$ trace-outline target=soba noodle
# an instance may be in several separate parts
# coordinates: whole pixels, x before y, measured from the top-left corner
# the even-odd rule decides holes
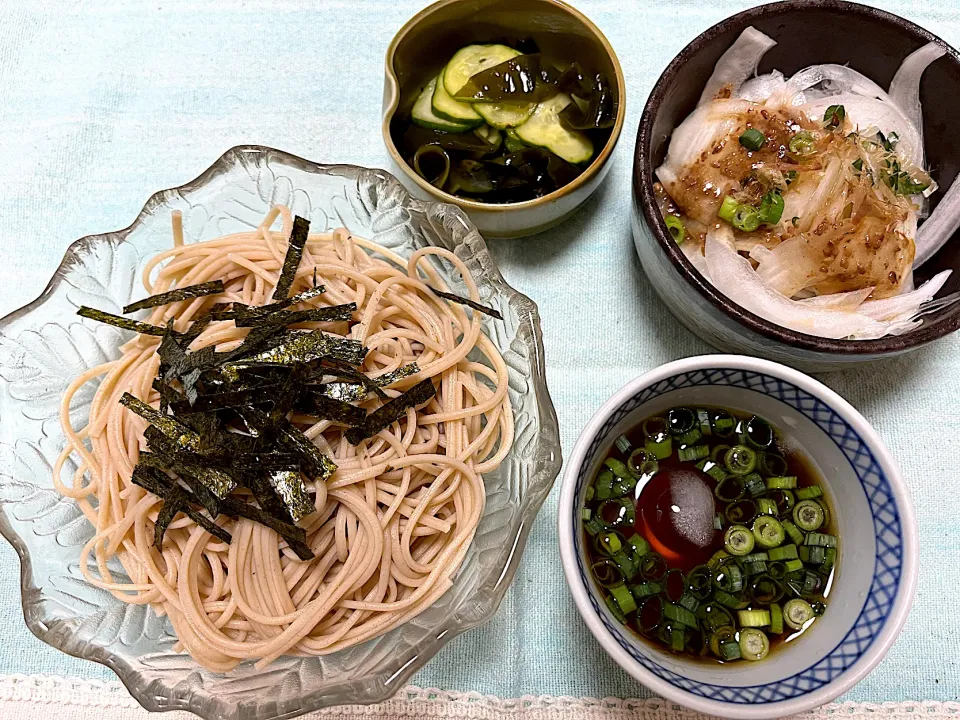
[[[233,533],[230,545],[216,539],[187,516],[178,515],[166,532],[162,551],[153,546],[153,526],[163,500],[130,482],[143,442],[146,422],[117,402],[125,391],[156,406],[160,398],[151,385],[159,369],[158,338],[141,335],[123,345],[120,358],[91,369],[75,379],[62,400],[61,417],[68,443],[55,466],[54,482],[61,493],[75,499],[96,531],[83,549],[80,565],[87,580],[128,604],[150,604],[158,615],[168,615],[183,649],[205,668],[225,672],[246,659],[263,666],[284,654],[325,655],[379,636],[422,612],[448,590],[472,540],[484,508],[483,474],[498,467],[511,447],[514,431],[505,362],[481,327],[478,313],[435,296],[426,285],[446,289],[429,256],[448,262],[461,273],[472,300],[480,299],[467,267],[451,252],[430,246],[405,257],[339,228],[330,234],[310,234],[291,294],[322,282],[328,290],[300,308],[356,302],[358,321],[299,324],[361,340],[369,349],[362,370],[373,378],[416,360],[420,371],[388,388],[390,397],[426,378],[434,378],[438,394],[421,410],[408,409],[405,419],[354,447],[344,437],[345,428],[332,421],[294,415],[292,420],[339,468],[327,481],[307,482],[316,510],[301,521],[315,559],[301,562],[274,530],[246,519],[219,518],[218,523]],[[184,300],[154,309],[148,321],[181,331],[213,301],[266,305],[279,276],[292,223],[288,208],[274,208],[256,230],[184,245],[180,217],[174,216],[174,247],[153,257],[143,271],[143,283],[150,294],[220,278],[227,289],[222,295]],[[221,352],[236,347],[249,330],[223,319],[210,323],[189,348],[194,351],[213,344]],[[71,399],[84,385],[99,378],[101,383],[92,401],[87,426],[77,429],[70,422]],[[78,459],[73,478],[61,478],[70,457]],[[112,559],[118,560],[130,580],[114,578]],[[381,404],[374,396],[362,403],[369,410]],[[279,215],[283,230],[270,230]]]

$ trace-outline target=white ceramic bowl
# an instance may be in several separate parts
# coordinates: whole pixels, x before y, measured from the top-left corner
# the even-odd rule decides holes
[[[731,355],[708,355],[668,363],[628,383],[600,408],[581,434],[564,472],[559,509],[560,550],[566,578],[581,616],[606,652],[627,672],[657,694],[701,712],[742,720],[776,718],[805,711],[828,702],[852,687],[878,664],[901,630],[913,600],[917,578],[918,544],[915,514],[901,471],[881,439],[861,414],[832,390],[802,373],[770,361]],[[588,575],[579,510],[586,487],[618,435],[645,417],[678,405],[714,405],[755,413],[767,418],[791,441],[803,448],[823,478],[833,503],[841,544],[836,577],[826,612],[804,636],[756,664],[715,665],[684,659],[636,638],[611,616]]]

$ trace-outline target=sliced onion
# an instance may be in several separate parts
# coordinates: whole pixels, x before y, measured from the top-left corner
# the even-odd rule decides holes
[[[960,177],[957,177],[932,213],[919,228],[916,237],[916,251],[913,268],[918,268],[931,258],[956,232],[960,226]]]
[[[781,72],[775,70],[770,73],[752,78],[743,83],[736,93],[736,97],[747,101],[760,103],[765,101],[776,93],[783,93],[786,84],[786,80]]]
[[[701,246],[698,242],[689,241],[681,244],[680,249],[698,272],[709,282],[711,281],[705,258],[703,254]]]
[[[735,249],[732,230],[725,226],[718,226],[708,233],[705,246],[705,257],[712,284],[721,292],[743,308],[777,324],[800,332],[835,339],[851,337],[861,332],[880,331],[875,321],[859,313],[807,305],[800,301],[794,301],[768,287],[753,269],[749,261],[738,254]]]
[[[943,286],[951,274],[952,270],[945,270],[935,276],[915,290],[911,292],[888,298],[866,302],[860,307],[859,312],[878,321],[895,323],[909,320],[915,316],[923,304],[930,301]]]
[[[939,44],[931,42],[915,51],[905,58],[890,84],[888,95],[915,127],[920,141],[920,147],[923,148],[923,129],[922,110],[920,102],[920,84],[922,76],[928,66],[946,54],[946,49]]]
[[[869,287],[863,289],[817,296],[798,301],[803,304],[812,307],[829,308],[847,310],[855,310],[863,304],[873,292],[875,288]]]
[[[776,44],[774,40],[751,26],[745,29],[738,38],[717,61],[714,71],[706,83],[698,104],[702,105],[713,100],[725,85],[730,85],[735,93],[745,81],[755,74],[760,61],[765,53]]]
[[[799,71],[787,81],[785,91],[788,97],[787,104],[802,105],[814,100],[846,94],[852,94],[866,97],[887,98],[887,93],[877,84],[857,71],[847,66],[832,64],[825,64],[807,67]]]

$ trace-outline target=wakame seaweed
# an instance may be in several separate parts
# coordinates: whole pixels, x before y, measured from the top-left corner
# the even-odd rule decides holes
[[[303,252],[307,242],[310,224],[308,220],[299,216],[295,216],[288,244],[288,248],[280,274],[272,296],[274,302],[281,301],[287,297],[291,288],[301,261]]]
[[[143,335],[158,336],[158,337],[170,334],[177,335],[171,329],[134,320],[85,306],[81,306],[76,313],[80,316],[123,329],[133,331]]]
[[[438,290],[428,286],[433,293],[446,300],[467,306],[477,311],[485,314],[498,320],[503,320],[502,314],[497,310],[493,308],[464,297],[451,293]]]
[[[208,282],[184,287],[150,296],[125,306],[121,312],[128,314],[141,310],[160,306],[188,299],[224,293],[224,285],[220,279]]]
[[[427,378],[406,392],[392,399],[366,417],[362,425],[349,429],[344,435],[351,444],[356,445],[362,441],[375,435],[403,417],[408,409],[418,407],[426,403],[433,398],[436,393],[436,389],[431,379]]]
[[[541,102],[555,95],[558,91],[556,86],[548,80],[549,74],[541,71],[541,56],[537,54],[516,56],[471,76],[467,82],[454,96],[457,100],[468,101],[502,102],[515,103]]]

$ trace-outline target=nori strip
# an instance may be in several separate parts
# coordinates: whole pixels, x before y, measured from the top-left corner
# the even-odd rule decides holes
[[[359,341],[325,333],[318,330],[291,334],[276,346],[248,357],[242,357],[249,363],[274,364],[288,365],[296,363],[307,363],[320,359],[338,360],[355,365],[361,365],[367,353],[367,349]],[[256,328],[253,332],[262,328]]]
[[[499,320],[503,320],[503,316],[498,310],[458,295],[438,290],[429,286],[427,287],[436,295],[449,301],[464,305]]]
[[[80,316],[127,330],[131,330],[140,334],[161,337],[169,333],[178,334],[167,328],[134,320],[98,310],[85,306],[81,306],[76,313]]]
[[[372,379],[379,387],[388,387],[399,380],[418,373],[420,369],[416,362],[412,362],[393,371],[386,373]]]
[[[209,325],[214,318],[211,314],[204,314],[196,319],[182,336],[180,340],[184,348],[188,347],[190,343],[198,337]]]
[[[369,392],[374,392],[380,399],[387,400],[388,396],[383,391],[381,385],[364,374],[342,363],[335,361],[330,362],[336,367],[332,368],[320,368],[320,372],[315,375],[329,375],[361,384],[365,390],[364,395]]]
[[[196,432],[169,416],[160,414],[157,410],[143,402],[126,391],[120,399],[121,404],[150,422],[155,428],[179,448],[186,451],[197,452],[201,446],[201,438]]]
[[[272,295],[273,301],[279,301],[287,298],[302,258],[303,251],[307,241],[310,223],[307,219],[295,215],[288,244],[288,248],[277,284]]]
[[[204,506],[214,514],[216,502],[229,494],[237,485],[237,481],[224,471],[214,466],[201,456],[185,452],[178,452],[176,445],[155,429],[148,428],[144,434],[149,446],[160,462],[160,467],[174,471],[186,482],[192,481],[191,486],[198,483],[204,489],[195,491],[203,499],[204,492],[209,492],[214,499],[203,502]]]
[[[122,311],[125,314],[172,303],[188,299],[224,293],[224,285],[220,279],[208,282],[184,287],[150,296],[125,306]]]
[[[177,511],[183,512],[200,525],[211,534],[228,543],[232,542],[232,537],[230,533],[217,525],[201,513],[193,509],[191,505],[199,505],[197,498],[190,492],[181,488],[161,471],[146,465],[138,464],[135,468],[131,479],[133,483],[143,488],[166,501],[161,513],[169,504],[174,517]],[[159,549],[162,542],[162,535],[173,516],[163,526],[160,543],[156,539],[157,527],[160,523],[160,518],[155,525],[155,544]]]
[[[325,480],[335,472],[337,467],[333,461],[321,452],[319,448],[301,431],[293,425],[289,425],[281,431],[279,438],[281,446],[299,456],[301,469],[308,477],[318,480]]]
[[[275,491],[271,482],[260,472],[251,472],[245,475],[245,483],[253,494],[259,506],[273,517],[292,524],[293,520],[282,497]]]
[[[355,302],[341,305],[294,311],[280,311],[266,315],[254,315],[242,314],[237,317],[234,324],[238,327],[244,327],[278,325],[288,325],[305,322],[344,321],[351,320],[357,309]]]
[[[177,493],[172,489],[165,497],[154,526],[154,546],[159,549],[162,549],[163,539],[168,526],[172,523],[178,513],[183,509],[184,503],[181,493]]]
[[[427,378],[399,396],[389,401],[369,415],[361,426],[352,428],[347,431],[345,436],[351,444],[356,445],[363,440],[371,437],[387,427],[404,416],[408,408],[421,406],[433,398],[436,393],[436,389],[431,379]]]
[[[282,387],[280,383],[265,383],[263,384],[215,393],[207,393],[198,395],[192,405],[182,400],[172,404],[174,411],[178,414],[186,414],[209,413],[219,410],[231,408],[242,408],[252,404],[267,402],[274,393]]]
[[[298,467],[291,468],[275,468],[267,470],[267,478],[276,494],[281,498],[292,520],[296,522],[313,513],[316,509],[307,491]]]
[[[306,543],[306,532],[301,528],[273,517],[266,512],[255,506],[232,497],[227,497],[223,504],[223,513],[234,518],[245,518],[271,528],[282,537],[301,560],[306,561],[314,559],[315,555]]]
[[[342,402],[348,402],[360,400],[366,397],[368,392],[365,386],[360,383],[336,382],[331,382],[316,386],[314,392],[330,399]]]
[[[324,285],[315,285],[314,287],[280,301],[260,306],[250,306],[239,303],[233,303],[231,310],[218,310],[215,319],[226,319],[249,318],[266,316],[300,303],[308,301],[324,293],[326,289]]]
[[[354,426],[362,424],[366,416],[366,411],[362,408],[329,397],[307,386],[298,398],[295,407],[299,411],[324,420],[333,420],[349,426]]]

